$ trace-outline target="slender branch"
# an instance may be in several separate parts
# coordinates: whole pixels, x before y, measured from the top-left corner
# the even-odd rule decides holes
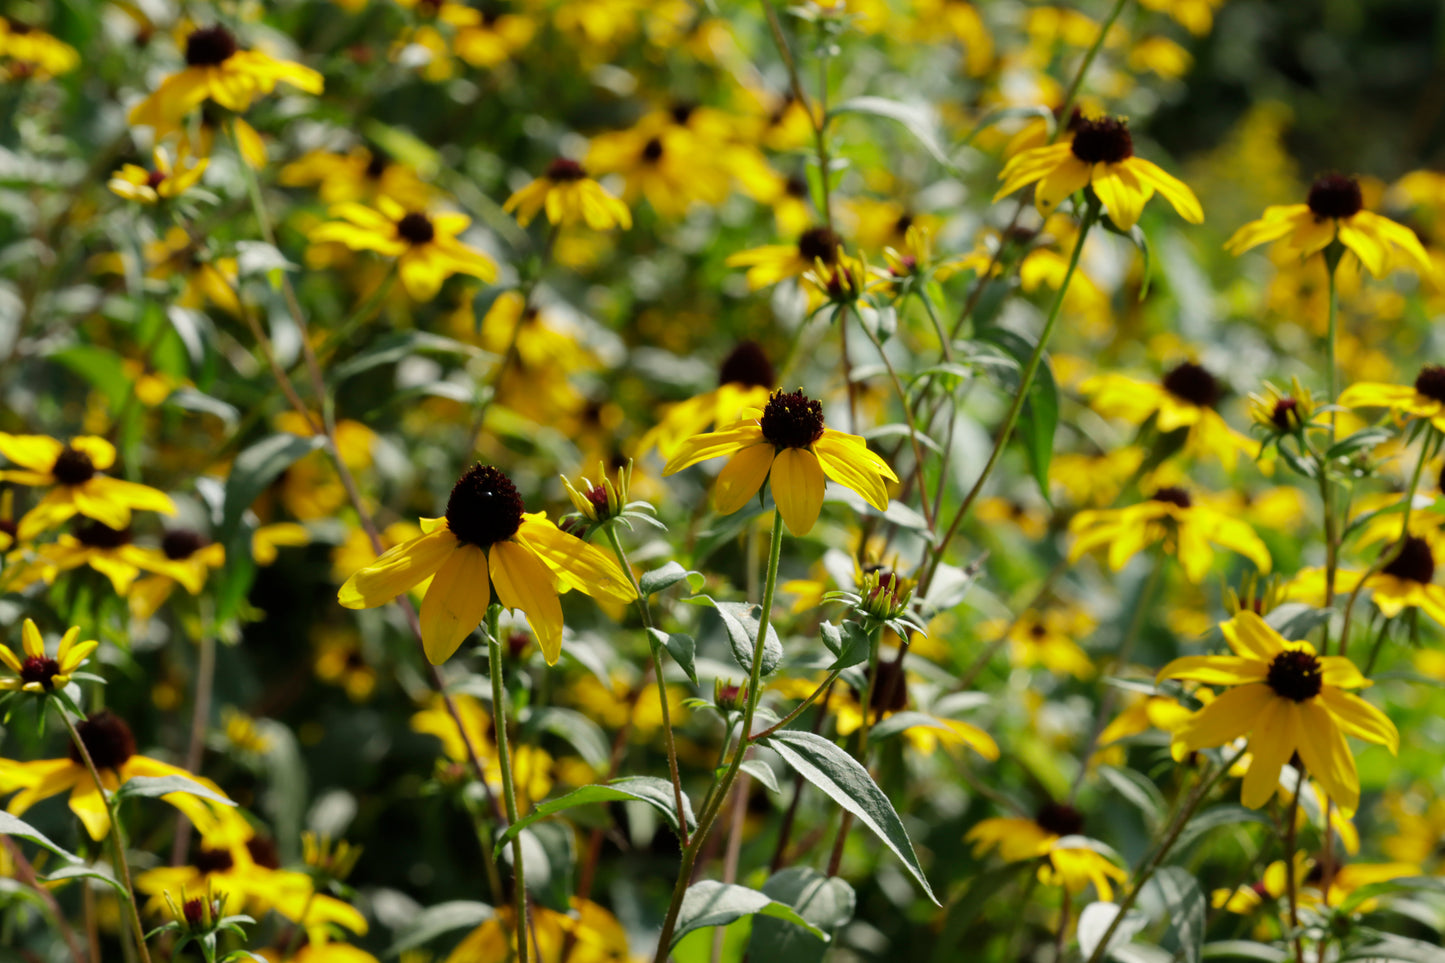
[[[1295,870],[1295,859],[1300,795],[1304,787],[1305,776],[1303,768],[1299,768],[1294,793],[1287,811],[1285,831],[1285,866],[1288,915],[1296,961],[1296,963],[1304,963],[1304,953],[1301,939],[1298,932],[1299,926],[1297,881]],[[1328,889],[1327,878],[1322,887]]]
[[[494,605],[489,613],[486,633],[489,659],[489,674],[491,683],[494,736],[502,782],[502,796],[509,824],[515,824],[519,818],[509,748],[506,713],[506,695],[503,682],[503,662],[501,646],[496,629],[499,607]],[[522,838],[520,832],[511,840],[515,917],[514,929],[519,963],[527,963],[530,951],[526,935],[528,927],[526,890],[524,872]]]

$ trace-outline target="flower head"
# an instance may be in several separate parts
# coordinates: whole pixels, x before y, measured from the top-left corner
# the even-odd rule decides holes
[[[1090,378],[1081,385],[1081,391],[1090,397],[1091,405],[1102,414],[1123,419],[1138,425],[1153,417],[1158,431],[1166,433],[1183,428],[1188,430],[1186,444],[1192,451],[1214,455],[1227,468],[1232,468],[1240,452],[1252,451],[1255,446],[1250,439],[1229,427],[1216,408],[1224,392],[1224,385],[1206,368],[1192,361],[1186,361],[1167,371],[1156,384],[1117,374],[1103,374]]]
[[[571,159],[559,158],[551,163],[545,173],[511,195],[502,207],[505,212],[517,212],[518,222],[525,228],[544,208],[549,224],[567,226],[583,223],[594,230],[607,230],[614,227],[631,228],[631,214],[626,204],[606,191],[598,182],[589,177],[582,165]]]
[[[138,165],[126,164],[113,176],[107,185],[112,192],[126,199],[146,204],[156,204],[159,200],[178,197],[197,183],[208,167],[209,158],[203,158],[191,164],[183,152],[173,164],[166,148],[157,146],[153,152],[153,169],[148,171]]]
[[[152,510],[174,515],[176,509],[170,498],[156,489],[102,474],[115,462],[115,448],[107,440],[93,436],[78,436],[65,443],[42,435],[13,435],[0,432],[0,453],[19,468],[0,471],[0,480],[33,486],[52,486],[51,491],[18,522],[17,538],[27,541],[78,513],[119,530],[129,525],[132,510]]]
[[[27,618],[22,625],[23,661],[8,647],[0,645],[0,668],[5,671],[0,676],[0,690],[17,690],[34,694],[43,694],[63,688],[70,682],[72,674],[82,667],[90,654],[98,647],[99,643],[93,640],[77,643],[80,632],[79,627],[70,627],[62,638],[57,652],[53,657],[48,654],[42,637],[34,621]]]
[[[1353,408],[1368,408],[1381,407],[1391,409],[1400,420],[1413,419],[1428,420],[1438,429],[1445,431],[1445,366],[1428,363],[1423,365],[1412,385],[1394,385],[1381,383],[1365,382],[1350,385],[1340,394],[1339,403],[1343,406]]]
[[[1100,852],[1086,846],[1070,845],[1067,841],[1083,834],[1084,818],[1076,808],[1064,803],[1046,802],[1033,819],[1015,818],[994,818],[982,820],[970,829],[965,838],[973,844],[975,855],[982,855],[995,848],[1006,862],[1014,862],[1044,857],[1045,861],[1039,868],[1039,880],[1050,885],[1059,885],[1074,893],[1080,892],[1092,883],[1101,900],[1112,900],[1112,882],[1126,880],[1127,872]]]

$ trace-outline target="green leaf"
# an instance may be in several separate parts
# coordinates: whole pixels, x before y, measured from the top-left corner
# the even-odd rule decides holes
[[[391,947],[389,955],[397,955],[407,950],[421,946],[438,936],[456,929],[476,927],[495,916],[492,907],[486,904],[474,901],[448,901],[429,907],[421,911],[398,932],[396,941]]]
[[[673,786],[668,780],[649,776],[636,776],[618,779],[606,784],[595,784],[582,787],[563,796],[537,805],[529,814],[507,828],[499,837],[494,848],[494,855],[499,855],[505,844],[528,826],[557,813],[580,806],[617,801],[637,801],[646,803],[661,812],[675,832],[678,828]],[[690,830],[696,824],[688,797],[683,794],[684,818]]]
[[[1049,500],[1048,472],[1051,462],[1054,438],[1058,423],[1059,393],[1046,355],[1041,360],[1029,392],[1029,397],[1020,415],[1016,430],[1027,454],[1031,470],[1045,500]],[[1017,385],[1024,369],[1036,346],[1019,335],[1004,328],[990,327],[978,331],[976,337],[997,344],[1019,363],[1019,375],[1012,380]]]
[[[1082,956],[1086,959],[1093,958],[1120,909],[1117,904],[1109,902],[1094,902],[1083,908],[1077,923],[1076,934]],[[1125,916],[1109,939],[1106,955],[1125,944],[1148,925],[1148,918],[1139,912],[1131,910]]]
[[[1151,828],[1156,828],[1162,825],[1167,809],[1167,804],[1154,782],[1136,770],[1105,765],[1100,767],[1099,772],[1110,785],[1122,796],[1140,810]]]
[[[235,807],[237,803],[192,779],[177,775],[155,777],[133,776],[120,786],[115,795],[117,799],[133,797],[158,798],[174,793],[184,793],[202,798],[215,803]]]
[[[333,367],[330,374],[332,383],[339,383],[356,375],[383,365],[394,364],[416,354],[424,353],[474,356],[480,354],[479,349],[465,343],[438,335],[419,331],[396,332],[378,339],[374,345]]]
[[[746,759],[740,765],[740,769],[762,784],[772,792],[780,792],[781,788],[775,772],[770,765],[760,759]]]
[[[682,669],[695,686],[700,684],[697,676],[695,655],[696,645],[694,639],[689,635],[681,633],[667,633],[655,628],[649,628],[649,634],[655,642],[665,648]]]
[[[1326,453],[1325,457],[1332,460],[1346,456],[1364,448],[1372,448],[1396,437],[1396,432],[1380,426],[1371,426],[1360,430],[1335,443]]]
[[[1288,640],[1304,640],[1315,629],[1327,622],[1334,613],[1333,608],[1319,608],[1304,603],[1290,602],[1278,606],[1265,617],[1265,622]]]
[[[1247,940],[1226,940],[1205,944],[1202,948],[1202,959],[1247,959],[1265,961],[1265,963],[1285,963],[1291,956],[1285,951],[1269,945]]]
[[[240,522],[242,515],[270,484],[295,462],[325,444],[323,437],[303,437],[287,433],[281,433],[266,438],[247,448],[236,457],[226,482],[223,517],[218,540],[227,544]]]
[[[830,939],[826,934],[801,916],[791,907],[776,901],[759,891],[738,885],[706,880],[691,885],[686,891],[671,942],[673,948],[685,934],[704,927],[724,926],[745,916],[762,914],[786,921],[802,928],[823,940]]]
[[[719,602],[706,595],[699,595],[686,601],[709,605],[717,611],[723,622],[735,659],[743,669],[751,672],[753,652],[760,622],[761,606],[745,602]],[[761,675],[765,677],[775,670],[783,656],[783,649],[774,627],[770,622],[764,642],[761,661]]]
[[[827,877],[808,866],[792,866],[779,871],[763,885],[762,892],[778,902],[792,907],[806,920],[825,934],[831,934],[851,920],[855,911],[856,898],[852,887],[840,877]],[[746,956],[753,963],[819,963],[828,951],[828,943],[809,932],[770,917],[761,916],[754,923]]]
[[[840,631],[841,640],[840,647],[837,651],[837,658],[829,668],[831,670],[846,668],[861,664],[869,659],[871,644],[866,630],[856,622],[848,621],[842,624]]]
[[[589,717],[575,710],[558,707],[544,707],[532,711],[527,720],[527,725],[554,734],[565,740],[574,747],[585,761],[594,766],[605,767],[610,756],[610,745],[601,727]]]
[[[900,860],[935,905],[939,905],[930,887],[902,822],[891,803],[863,766],[831,741],[813,733],[783,729],[771,734],[763,743],[778,753],[788,765],[850,813],[877,835]]]
[[[80,858],[60,847],[41,832],[19,818],[0,809],[0,835],[10,836],[27,839],[57,855],[73,863],[80,863]]]
[[[1409,876],[1372,883],[1353,890],[1340,906],[1340,911],[1348,913],[1363,902],[1395,893],[1429,891],[1437,893],[1445,893],[1445,879],[1421,876]]]
[[[911,133],[932,157],[947,169],[953,170],[954,166],[939,138],[937,120],[932,109],[922,105],[913,105],[877,96],[859,96],[843,102],[832,109],[829,114],[858,113],[886,118],[897,122]]]
[[[65,880],[81,878],[91,878],[101,880],[116,889],[122,902],[129,898],[125,885],[116,878],[110,867],[102,863],[88,864],[83,862],[60,868],[44,877],[44,882],[57,882]]]
[[[106,397],[112,411],[118,411],[125,402],[133,389],[132,379],[125,373],[121,357],[110,349],[89,345],[73,345],[54,352],[47,356],[49,360],[61,365],[88,382]]]
[[[1270,820],[1260,812],[1237,804],[1221,804],[1199,813],[1192,818],[1179,836],[1176,846],[1181,849],[1207,832],[1222,826],[1243,823],[1256,823],[1268,825]]]
[[[1439,963],[1445,959],[1445,951],[1437,944],[1386,933],[1378,933],[1372,942],[1352,947],[1338,957],[1339,963],[1356,960],[1365,960],[1377,963]]]
[[[1148,883],[1160,896],[1169,925],[1169,932],[1175,936],[1186,963],[1200,963],[1205,925],[1206,901],[1197,881],[1191,873],[1179,867],[1168,866],[1160,869]]]
[[[644,573],[639,580],[641,594],[646,597],[656,594],[684,580],[688,582],[691,591],[696,591],[701,588],[706,578],[699,572],[688,570],[675,561],[669,561],[661,567]]]

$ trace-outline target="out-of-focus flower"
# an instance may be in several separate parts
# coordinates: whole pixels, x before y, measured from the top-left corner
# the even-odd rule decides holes
[[[1399,420],[1416,419],[1427,420],[1438,430],[1445,431],[1445,366],[1426,364],[1421,369],[1413,385],[1398,385],[1366,382],[1349,385],[1339,396],[1339,405],[1352,408],[1387,408],[1393,411]]]
[[[117,529],[128,527],[133,509],[174,514],[176,510],[170,498],[156,489],[103,474],[115,461],[115,447],[105,439],[93,436],[73,437],[67,444],[43,435],[15,435],[0,433],[0,453],[18,468],[0,471],[0,480],[28,486],[51,486],[51,490],[18,523],[17,538],[26,541],[78,514]]]
[[[530,939],[535,941],[539,963],[551,963],[565,959],[577,963],[628,963],[632,958],[625,929],[611,913],[591,901],[572,898],[570,913],[563,913],[536,904],[529,909],[531,920]],[[476,961],[505,959],[515,943],[515,910],[511,907],[499,907],[493,917],[464,937],[444,963],[472,963]]]
[[[19,591],[41,579],[51,585],[60,574],[85,566],[107,576],[118,595],[128,596],[142,571],[154,572],[166,566],[166,557],[157,549],[134,544],[131,527],[115,529],[93,520],[73,527],[72,533],[62,534],[56,541],[36,546],[28,557],[19,552],[12,553],[0,582],[10,591]]]
[[[1196,36],[1202,36],[1208,34],[1212,28],[1214,11],[1223,6],[1224,0],[1140,0],[1140,4],[1145,8],[1167,14]]]
[[[566,158],[558,158],[551,163],[544,174],[511,195],[504,204],[503,210],[510,213],[515,211],[519,223],[525,228],[544,208],[550,224],[568,226],[584,223],[593,230],[608,230],[614,227],[631,228],[631,214],[625,203],[610,194],[597,182],[589,177],[580,163]]]
[[[703,432],[715,425],[730,425],[737,421],[748,408],[763,408],[775,387],[776,377],[773,367],[762,347],[755,342],[745,341],[738,344],[719,366],[718,387],[688,400],[669,406],[655,425],[639,439],[637,450],[640,457],[655,448],[666,458],[670,458],[686,438]]]
[[[1185,362],[1168,371],[1157,384],[1110,373],[1094,376],[1079,387],[1095,409],[1105,416],[1121,418],[1139,426],[1152,417],[1159,432],[1165,433],[1188,428],[1186,446],[1196,453],[1213,455],[1228,469],[1232,469],[1240,452],[1252,453],[1256,446],[1248,437],[1229,427],[1215,408],[1224,392],[1221,383],[1206,369],[1195,362]]]
[[[169,153],[164,147],[158,146],[153,151],[154,169],[149,171],[136,165],[126,164],[107,183],[110,190],[123,198],[145,204],[154,204],[162,200],[178,197],[198,182],[209,164],[208,157],[187,165],[189,158],[183,153],[172,163]]]
[[[389,197],[408,209],[423,210],[430,204],[436,192],[421,180],[410,166],[396,161],[377,147],[357,147],[344,154],[325,150],[313,150],[283,166],[277,178],[282,186],[295,187],[316,185],[320,199],[330,205],[354,201],[372,202],[379,196]]]
[[[14,20],[0,17],[0,77],[34,77],[42,79],[70,72],[81,63],[79,53],[71,46],[44,32]]]
[[[1056,674],[1088,679],[1095,674],[1093,662],[1079,644],[1079,640],[1087,638],[1095,628],[1094,619],[1079,606],[1061,605],[1025,613],[1015,620],[999,619],[986,622],[979,627],[979,637],[983,640],[997,639],[1007,631],[1011,662],[1018,667],[1028,668],[1039,665]]]
[[[1039,869],[1039,880],[1048,885],[1060,885],[1072,893],[1083,892],[1092,882],[1101,900],[1110,901],[1113,894],[1112,882],[1123,882],[1128,872],[1100,852],[1085,846],[1065,845],[1066,841],[1082,834],[1084,823],[1082,815],[1070,805],[1050,802],[1042,807],[1035,819],[1013,818],[991,818],[980,821],[969,830],[964,839],[973,844],[975,856],[980,856],[996,848],[1004,861],[1013,862],[1044,858],[1045,862]]]
[[[98,647],[99,643],[93,640],[77,643],[81,628],[73,626],[66,631],[53,658],[46,653],[45,643],[34,621],[27,617],[22,626],[22,642],[23,660],[8,647],[0,644],[0,691],[18,690],[34,694],[43,694],[68,685],[72,674],[82,667],[89,655]]]

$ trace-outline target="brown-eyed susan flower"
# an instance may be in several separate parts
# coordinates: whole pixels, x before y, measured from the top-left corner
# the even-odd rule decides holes
[[[289,187],[316,186],[320,199],[328,204],[373,200],[378,196],[387,196],[410,209],[426,209],[436,192],[421,180],[411,167],[394,159],[378,148],[359,146],[344,154],[326,150],[312,150],[284,166],[278,174],[278,184]]]
[[[1086,380],[1079,388],[1096,410],[1107,417],[1118,417],[1138,426],[1153,416],[1158,432],[1167,433],[1183,428],[1189,429],[1185,446],[1194,453],[1214,455],[1228,469],[1232,469],[1240,452],[1252,452],[1256,446],[1248,437],[1229,427],[1216,409],[1223,394],[1223,386],[1205,367],[1193,362],[1183,362],[1168,372],[1156,384],[1113,373],[1102,374]]]
[[[1294,377],[1288,391],[1267,381],[1263,383],[1264,393],[1251,393],[1249,397],[1250,417],[1255,427],[1262,430],[1270,437],[1288,434],[1295,434],[1313,423],[1317,407],[1313,394]]]
[[[1095,620],[1082,608],[1071,605],[1060,605],[1038,610],[1032,610],[1014,620],[1000,619],[984,623],[979,629],[980,638],[987,640],[997,639],[1006,632],[1012,665],[1025,668],[1042,666],[1051,673],[1085,679],[1091,678],[1095,671],[1092,660],[1078,643],[1094,632]]]
[[[356,203],[335,205],[329,212],[336,220],[320,224],[309,232],[308,238],[313,244],[335,241],[353,250],[368,250],[396,258],[399,277],[408,294],[417,301],[429,301],[436,295],[445,279],[454,274],[470,275],[489,283],[497,278],[496,264],[484,254],[462,243],[456,237],[472,223],[467,215],[451,212],[430,214],[408,209],[389,197],[377,196],[375,209]]]
[[[1196,584],[1203,580],[1213,562],[1213,544],[1236,552],[1253,562],[1261,572],[1268,572],[1271,566],[1270,554],[1262,540],[1246,522],[1214,509],[1181,488],[1166,487],[1158,490],[1146,501],[1123,509],[1086,510],[1078,513],[1071,522],[1070,530],[1076,537],[1068,558],[1074,562],[1094,548],[1108,546],[1107,562],[1113,571],[1119,571],[1138,553],[1154,545],[1161,545],[1165,551],[1177,557],[1188,579]]]
[[[647,431],[638,442],[639,456],[655,448],[665,457],[671,457],[686,438],[703,432],[713,425],[729,425],[738,420],[747,409],[764,407],[776,385],[775,371],[763,348],[752,340],[738,343],[718,367],[718,388],[668,407],[655,426]]]
[[[1438,430],[1445,431],[1445,367],[1434,364],[1425,364],[1412,385],[1397,385],[1369,382],[1353,384],[1346,388],[1339,397],[1339,404],[1351,408],[1370,408],[1379,407],[1391,409],[1400,420],[1419,419],[1428,421]]]
[[[1261,244],[1276,241],[1284,251],[1305,259],[1323,251],[1336,239],[1347,250],[1353,253],[1372,275],[1378,278],[1407,262],[1423,277],[1434,276],[1433,263],[1412,230],[1387,218],[1366,210],[1360,186],[1355,178],[1331,172],[1317,178],[1311,186],[1305,204],[1269,206],[1260,219],[1241,226],[1226,242],[1225,250],[1237,255]]]
[[[135,164],[125,164],[110,180],[107,185],[112,192],[125,199],[147,204],[157,204],[160,200],[178,197],[197,183],[208,167],[209,159],[204,157],[193,163],[182,153],[173,164],[167,149],[157,146],[153,152],[154,169],[148,170]]]
[[[504,212],[516,212],[518,223],[525,227],[544,209],[550,224],[568,226],[584,223],[591,229],[601,231],[615,227],[630,228],[632,223],[631,214],[626,204],[606,191],[598,182],[589,177],[585,169],[575,160],[560,157],[551,163],[545,173],[511,195],[503,205]]]
[[[1273,797],[1279,785],[1280,770],[1297,753],[1309,773],[1347,817],[1355,813],[1360,793],[1356,764],[1346,741],[1346,734],[1385,746],[1393,753],[1398,751],[1399,734],[1389,718],[1349,690],[1371,685],[1348,658],[1341,656],[1319,656],[1307,641],[1287,641],[1254,612],[1242,611],[1221,626],[1233,656],[1185,656],[1164,666],[1157,679],[1185,679],[1228,688],[1177,730],[1177,737],[1190,751],[1219,746],[1247,736],[1252,760],[1243,782],[1242,803],[1251,808],[1260,808]]]
[[[747,269],[746,278],[750,289],[758,290],[814,270],[819,260],[825,265],[835,265],[843,256],[842,240],[837,233],[827,227],[817,226],[805,231],[794,244],[766,245],[730,255],[725,262],[728,267],[742,267]]]
[[[529,939],[536,947],[538,961],[588,961],[592,963],[624,963],[633,958],[625,928],[611,913],[596,903],[574,897],[569,912],[562,912],[540,905],[529,908]],[[465,936],[443,963],[471,963],[484,960],[502,960],[514,954],[516,926],[514,907],[498,907],[494,916]]]
[[[69,808],[80,818],[92,840],[102,840],[109,832],[111,823],[106,803],[74,745],[66,758],[22,762],[0,758],[0,796],[15,793],[6,810],[15,815],[21,815],[37,802],[70,791]],[[134,736],[125,721],[108,709],[93,714],[76,724],[77,731],[100,776],[106,790],[113,792],[131,778],[177,776],[201,782],[214,792],[223,795],[218,787],[176,766],[137,754]],[[175,792],[160,797],[195,820],[197,814],[209,811],[212,805],[189,793]]]
[[[526,514],[522,498],[509,478],[497,468],[476,464],[463,475],[452,490],[444,517],[421,520],[423,535],[396,546],[350,577],[338,593],[342,606],[357,609],[382,605],[429,577],[433,577],[420,610],[421,637],[428,660],[437,665],[449,658],[485,616],[494,585],[497,599],[504,607],[524,611],[549,665],[560,658],[563,621],[558,592],[575,589],[599,598],[625,603],[635,600],[637,594],[615,560],[603,551],[559,530],[542,512]]]
[[[72,532],[60,535],[56,541],[37,546],[31,553],[16,552],[11,555],[0,583],[9,591],[19,591],[39,580],[51,585],[60,574],[85,566],[107,576],[118,595],[128,596],[142,571],[153,571],[165,563],[165,556],[156,549],[134,544],[131,527],[115,529],[93,520],[73,526]]]
[[[1372,574],[1360,571],[1338,570],[1335,574],[1335,593],[1352,592],[1363,581],[1363,587],[1370,590],[1373,603],[1387,617],[1393,618],[1408,608],[1418,608],[1440,624],[1445,626],[1445,587],[1435,583],[1436,563],[1432,543],[1420,534],[1411,534],[1397,547],[1391,544],[1384,551],[1386,557],[1394,556],[1385,566]],[[1290,583],[1286,593],[1292,598],[1323,602],[1325,573],[1321,568],[1302,570]]]
[[[15,20],[0,17],[0,78],[12,76],[45,78],[69,72],[81,63],[79,53],[71,46],[40,30]]]
[[[129,598],[132,615],[141,620],[151,617],[169,597],[176,584],[180,584],[192,597],[200,594],[211,570],[220,568],[225,562],[224,545],[211,541],[193,529],[177,528],[166,531],[160,542],[160,557],[147,556],[147,570],[155,574],[137,581],[132,587]]]
[[[45,643],[34,621],[27,618],[22,625],[22,659],[6,646],[0,646],[0,691],[17,690],[35,694],[41,694],[65,687],[70,681],[72,674],[82,667],[88,657],[99,645],[98,641],[91,640],[77,643],[80,633],[80,627],[72,627],[64,634],[54,658],[47,654]]]
[[[1137,222],[1145,204],[1158,191],[1187,222],[1202,223],[1203,209],[1189,187],[1151,162],[1135,156],[1132,138],[1125,120],[1117,117],[1081,118],[1069,140],[1020,152],[1008,161],[1000,176],[1004,183],[994,197],[996,201],[1035,181],[1035,204],[1046,217],[1063,199],[1088,186],[1092,189],[1117,227],[1129,231]]]
[[[323,86],[322,74],[296,63],[275,59],[261,52],[241,49],[234,35],[223,25],[196,28],[186,39],[184,55],[187,67],[165,78],[154,92],[130,111],[129,121],[132,125],[154,127],[159,138],[176,129],[187,114],[208,99],[229,110],[242,114],[258,96],[272,92],[278,83],[286,83],[308,93],[319,94]]]
[[[51,486],[51,490],[18,523],[17,538],[26,541],[78,514],[118,529],[128,527],[132,510],[146,510],[174,514],[176,509],[170,498],[159,490],[140,484],[107,476],[103,472],[114,464],[116,453],[112,443],[95,436],[77,436],[64,443],[47,436],[0,434],[0,451],[16,468],[0,471],[0,480],[28,486]]]
[[[694,202],[716,205],[727,199],[732,176],[720,165],[717,144],[703,141],[688,127],[674,122],[666,111],[645,116],[633,129],[600,134],[591,141],[585,163],[586,169],[595,174],[620,174],[624,180],[623,200],[632,206],[643,197],[660,216],[670,219],[682,218]]]
[[[975,856],[981,856],[995,848],[1006,862],[1015,862],[1044,858],[1037,878],[1048,885],[1060,885],[1072,893],[1083,892],[1092,882],[1101,900],[1112,900],[1112,882],[1127,880],[1127,872],[1102,853],[1086,845],[1069,845],[1068,841],[1082,835],[1084,824],[1083,816],[1071,805],[1050,802],[1041,807],[1035,819],[1014,818],[993,818],[982,820],[970,829],[965,839],[973,844]]]
[[[771,476],[771,488],[776,506],[791,533],[799,537],[811,531],[821,511],[826,477],[855,491],[878,511],[888,509],[887,481],[899,481],[894,471],[858,437],[825,427],[821,403],[808,398],[801,390],[790,393],[776,391],[760,411],[718,431],[697,435],[683,442],[663,470],[666,476],[702,461],[725,455],[732,456],[717,478],[713,504],[719,514],[730,514],[742,508]]]

